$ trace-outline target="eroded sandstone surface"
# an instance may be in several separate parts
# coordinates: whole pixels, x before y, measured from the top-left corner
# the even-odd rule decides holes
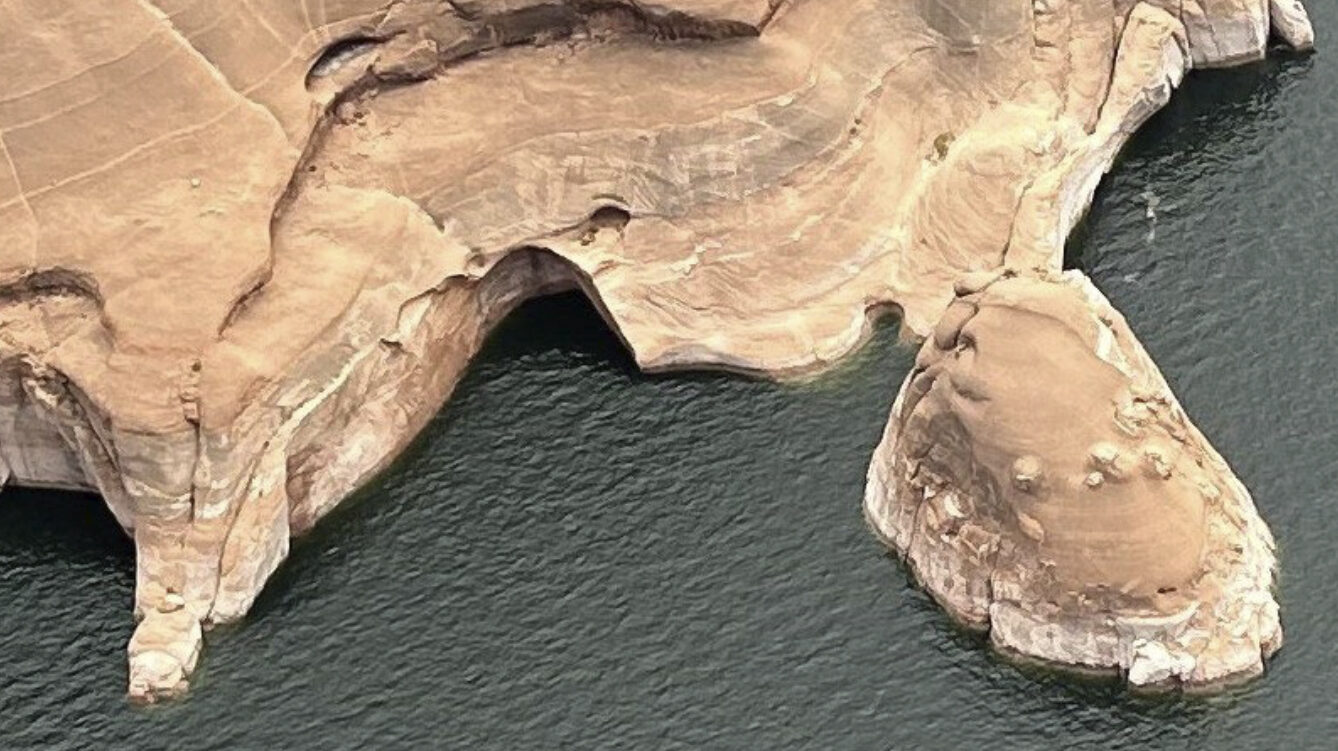
[[[1123,669],[1132,683],[1200,686],[1255,675],[1281,643],[1278,609],[1271,592],[1275,565],[1273,540],[1243,485],[1188,418],[1123,319],[1080,272],[1016,276],[1007,272],[969,276],[957,283],[958,295],[925,343],[897,399],[888,428],[871,464],[865,506],[870,523],[906,560],[930,592],[961,622],[987,628],[999,648],[1065,665]]]
[[[645,370],[710,367],[780,378],[814,373],[859,345],[877,314],[898,311],[908,337],[928,336],[954,298],[953,283],[971,272],[1048,273],[1059,266],[1063,242],[1123,143],[1193,68],[1261,58],[1272,32],[1298,49],[1313,41],[1303,8],[1294,0],[657,0],[251,0],[237,3],[202,0],[0,0],[0,262],[0,475],[17,484],[96,489],[137,543],[136,631],[130,646],[130,695],[146,701],[184,691],[207,626],[240,618],[298,535],[392,459],[440,407],[491,325],[522,300],[562,288],[584,289]]]

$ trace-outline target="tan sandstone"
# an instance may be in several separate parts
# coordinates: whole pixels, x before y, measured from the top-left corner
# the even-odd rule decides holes
[[[954,297],[953,283],[967,273],[1056,269],[1065,239],[1128,135],[1166,100],[1189,68],[1259,59],[1272,29],[1297,48],[1312,43],[1303,8],[1293,0],[790,0],[321,0],[103,0],[0,0],[0,332],[0,475],[15,484],[96,489],[137,544],[137,629],[130,648],[131,696],[146,701],[184,690],[206,626],[241,618],[298,535],[389,462],[441,406],[491,325],[522,300],[562,288],[584,289],[645,370],[708,367],[781,378],[814,373],[860,345],[877,315],[896,310],[909,337],[929,335]],[[1037,454],[1037,470],[1024,462],[1017,483],[1037,483],[1051,458]],[[1021,524],[1034,535],[1058,535],[1044,514]],[[1088,472],[1117,475],[1119,457]]]
[[[1278,608],[1272,594],[1275,564],[1273,540],[1243,485],[1187,418],[1161,375],[1120,316],[1080,272],[1015,276],[1006,271],[994,279],[963,284],[905,381],[870,469],[864,509],[878,534],[901,553],[932,595],[960,622],[988,629],[992,643],[1004,650],[1065,665],[1124,670],[1133,685],[1209,685],[1258,674],[1281,642]]]

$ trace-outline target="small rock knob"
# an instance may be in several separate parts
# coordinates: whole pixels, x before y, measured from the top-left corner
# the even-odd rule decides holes
[[[1016,459],[1012,466],[1012,479],[1014,487],[1021,492],[1028,493],[1034,492],[1039,486],[1043,476],[1043,468],[1039,458],[1032,455],[1025,455]]]

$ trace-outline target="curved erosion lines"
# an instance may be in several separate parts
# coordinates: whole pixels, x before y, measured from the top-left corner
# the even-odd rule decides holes
[[[49,116],[44,125],[94,127],[107,118],[105,90],[123,76],[167,87],[179,77],[194,92],[177,113],[119,115],[156,161],[131,160],[95,185],[65,184],[44,193],[3,240],[6,279],[32,279],[37,272],[90,280],[98,295],[24,294],[0,300],[5,381],[3,455],[18,482],[95,486],[137,540],[137,629],[131,644],[131,695],[147,701],[184,690],[206,625],[240,617],[299,534],[392,458],[442,404],[491,324],[522,299],[560,287],[584,288],[644,368],[716,367],[773,376],[810,373],[860,344],[872,312],[899,307],[906,331],[920,337],[932,330],[962,274],[1001,267],[1025,275],[1057,265],[1064,239],[1127,135],[1167,98],[1190,64],[1217,64],[1262,56],[1270,21],[1264,2],[1137,4],[1124,11],[1089,2],[979,4],[966,0],[860,0],[850,3],[691,0],[657,3],[340,2],[227,4],[161,0],[145,28],[87,10],[89,26],[127,27],[121,48],[89,51],[103,72],[57,71],[45,99],[0,112],[0,130],[87,97],[101,117]],[[59,159],[27,132],[7,144],[15,186],[44,184],[79,172],[80,150]],[[1300,6],[1274,3],[1274,28],[1299,46],[1308,44]],[[154,134],[214,117],[177,146]],[[324,55],[321,50],[346,40],[370,40],[364,54]],[[0,181],[0,213],[20,210],[21,190]],[[160,41],[182,70],[163,65],[163,49],[134,54],[145,37]],[[0,10],[40,15],[46,7],[12,0]],[[77,206],[94,219],[69,222]],[[90,28],[68,30],[78,44]]]

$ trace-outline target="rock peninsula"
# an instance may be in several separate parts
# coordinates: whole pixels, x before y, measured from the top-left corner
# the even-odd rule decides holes
[[[1257,675],[1282,641],[1278,609],[1271,592],[1275,565],[1273,540],[1244,486],[1187,417],[1122,318],[1080,272],[1015,276],[1008,271],[970,275],[957,283],[957,295],[924,345],[900,393],[869,473],[865,511],[876,532],[897,550],[936,599],[961,623],[988,628],[992,644],[1009,652],[1062,665],[1123,670],[1133,685],[1201,687]]]
[[[897,314],[907,338],[928,339],[871,470],[868,516],[956,617],[991,627],[996,644],[1048,660],[1125,668],[1135,682],[1209,683],[1257,669],[1259,657],[1279,644],[1270,541],[1243,488],[1183,415],[1136,341],[1087,281],[1059,272],[1065,240],[1128,136],[1168,99],[1190,69],[1259,60],[1274,37],[1299,50],[1312,46],[1310,25],[1298,0],[356,0],[0,0],[0,319],[0,477],[10,484],[95,490],[136,542],[137,581],[129,659],[130,697],[146,702],[184,692],[209,626],[241,619],[296,537],[392,460],[441,407],[492,325],[523,300],[562,289],[584,290],[645,371],[709,367],[779,379],[812,375],[860,345],[878,315]],[[1076,391],[1074,405],[1040,430],[1015,366]],[[1149,410],[1144,422],[1108,424],[1126,392]],[[929,488],[956,498],[945,522],[922,501]],[[959,521],[975,541],[1009,551],[991,558],[946,531]],[[1149,476],[1149,446],[1161,450],[1172,477]],[[955,354],[966,340],[980,344],[967,364]]]

